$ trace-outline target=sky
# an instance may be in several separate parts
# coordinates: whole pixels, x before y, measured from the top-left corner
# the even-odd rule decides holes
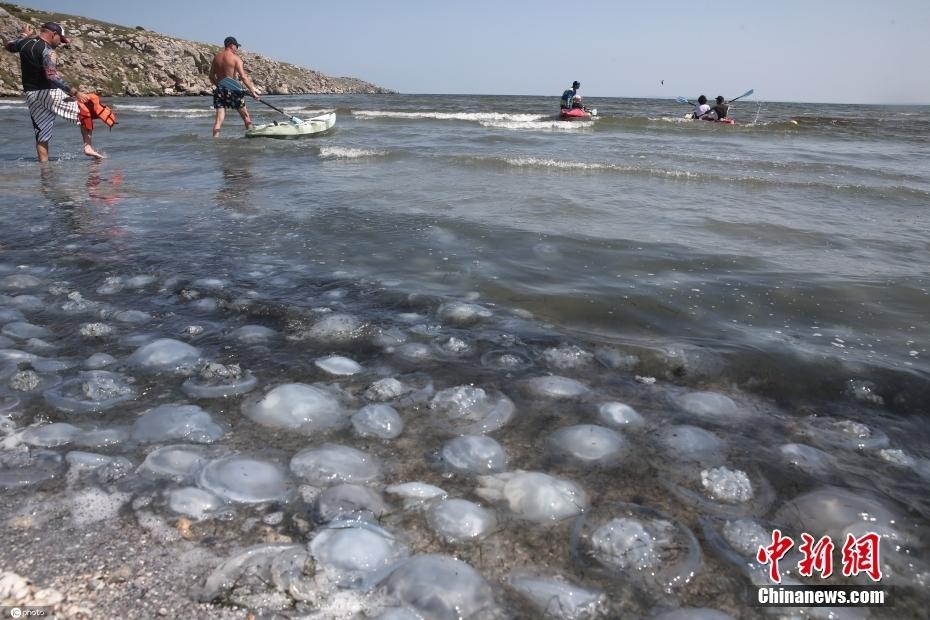
[[[558,95],[575,80],[582,81],[582,93],[589,97],[695,97],[700,93],[733,97],[753,87],[756,100],[838,103],[930,104],[930,0],[886,0],[882,2],[820,0],[716,1],[711,2],[668,0],[625,1],[477,0],[353,0],[313,2],[291,0],[205,1],[21,0],[22,5],[136,26],[185,39],[220,44],[227,35],[236,36],[244,49],[337,76],[355,77],[405,93]]]

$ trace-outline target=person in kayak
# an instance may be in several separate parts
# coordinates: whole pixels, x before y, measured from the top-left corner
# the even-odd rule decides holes
[[[729,105],[725,100],[723,96],[716,96],[716,105],[713,106],[710,111],[716,115],[716,120],[722,120],[728,117],[728,113]]]
[[[213,106],[216,110],[216,114],[212,136],[217,138],[225,118],[225,110],[228,108],[237,110],[242,118],[247,131],[252,127],[252,122],[241,92],[229,90],[218,83],[225,78],[240,79],[255,100],[259,100],[258,92],[244,68],[243,62],[238,53],[240,46],[235,37],[229,36],[224,41],[224,50],[216,54],[212,62],[209,78],[215,87],[213,95]]]
[[[696,104],[692,113],[692,119],[700,119],[709,112],[710,112],[711,108],[707,103],[707,99],[705,95],[699,96],[697,106]]]
[[[33,37],[32,26],[25,26],[16,40],[5,43],[4,47],[9,51],[20,55],[22,83],[35,134],[37,158],[40,163],[48,162],[48,147],[57,116],[73,124],[80,124],[78,102],[87,102],[87,95],[67,83],[57,71],[54,50],[63,44],[70,43],[59,23],[47,22],[41,26],[39,36]],[[81,126],[84,155],[98,159],[105,157],[93,149],[90,131]]]
[[[565,90],[562,95],[560,102],[560,109],[568,109],[579,108],[587,111],[582,102],[582,97],[576,93],[580,88],[580,82],[574,81],[571,89]]]

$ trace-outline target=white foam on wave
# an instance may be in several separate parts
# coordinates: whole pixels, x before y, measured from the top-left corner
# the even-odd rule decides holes
[[[9,109],[29,109],[25,101],[7,101],[0,104],[0,110]]]
[[[592,127],[595,121],[566,121],[554,120],[547,120],[513,121],[508,120],[502,121],[491,120],[487,121],[481,121],[480,125],[484,127],[502,129],[527,130],[575,131]]]
[[[386,156],[388,152],[384,150],[354,148],[350,147],[330,146],[324,146],[320,148],[320,157],[334,159],[356,159]]]
[[[604,170],[625,173],[636,173],[662,177],[681,178],[707,178],[706,174],[687,170],[677,170],[657,168],[651,168],[605,163],[572,161],[527,157],[507,158],[503,160],[507,164],[518,167],[544,168],[568,170]]]
[[[380,111],[359,110],[351,112],[353,116],[361,118],[423,119],[464,121],[487,122],[510,122],[525,123],[544,120],[547,115],[481,112],[434,112],[430,111],[416,112]]]
[[[161,110],[160,106],[156,105],[146,104],[118,104],[115,108],[120,111],[127,110],[132,111],[145,112],[155,110]]]
[[[215,113],[212,109],[160,109],[149,114],[149,118],[199,118],[211,116]]]

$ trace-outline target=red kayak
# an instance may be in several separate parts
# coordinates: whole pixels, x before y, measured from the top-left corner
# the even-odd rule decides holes
[[[592,114],[588,112],[581,108],[573,108],[569,109],[565,108],[560,108],[560,114],[561,118],[567,120],[581,118],[591,118]]]

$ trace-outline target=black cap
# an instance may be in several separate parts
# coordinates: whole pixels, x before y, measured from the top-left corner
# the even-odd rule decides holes
[[[224,47],[228,47],[233,44],[236,48],[240,48],[241,46],[235,37],[229,36],[224,39]]]
[[[47,22],[41,26],[41,30],[47,30],[60,35],[62,43],[67,44],[71,41],[65,36],[64,30],[60,24],[53,22]]]
[[[580,88],[581,84],[579,81],[574,81],[572,85],[573,88],[576,89]]]
[[[723,96],[722,95],[718,95],[716,98],[716,102],[719,104],[723,103],[725,100]]]

